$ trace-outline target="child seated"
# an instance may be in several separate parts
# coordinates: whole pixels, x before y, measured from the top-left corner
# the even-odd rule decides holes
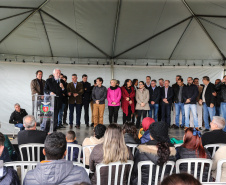
[[[67,144],[68,143],[75,144],[79,144],[78,143],[76,140],[76,135],[74,131],[68,131],[66,137]],[[72,160],[70,159],[71,151],[71,147],[68,147],[68,152],[67,150],[68,156],[68,160],[74,161],[77,161],[78,158],[79,148],[74,147],[73,149],[72,147],[73,153],[73,158]]]

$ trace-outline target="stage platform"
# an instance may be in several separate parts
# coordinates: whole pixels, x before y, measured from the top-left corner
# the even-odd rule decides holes
[[[73,128],[74,132],[75,130],[77,140],[79,144],[82,144],[83,140],[87,137],[89,137],[93,135],[94,134],[93,129],[93,127],[86,128],[85,124],[81,125],[80,129],[76,129],[74,125]],[[175,138],[179,140],[181,140],[183,139],[184,131],[183,129],[169,129],[169,134],[170,138]],[[70,130],[68,125],[64,128],[58,129],[58,132],[61,132],[65,134]],[[15,135],[15,137],[12,141],[11,139],[12,144],[17,144],[17,135]],[[12,138],[12,134],[9,134],[9,137]],[[106,124],[107,127],[110,124]],[[202,130],[201,133],[204,133]],[[2,130],[3,132],[4,134],[4,130]],[[38,128],[39,130],[39,127]]]

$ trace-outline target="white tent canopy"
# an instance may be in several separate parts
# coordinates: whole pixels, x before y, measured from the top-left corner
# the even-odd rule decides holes
[[[152,60],[198,60],[219,61],[218,64],[223,64],[226,56],[226,0],[62,0],[0,0],[0,52],[2,60],[15,60],[38,61],[48,62],[49,58],[51,62],[66,62],[65,58],[71,62],[81,59],[99,59],[118,61],[126,59],[136,60],[143,59],[147,61]],[[88,60],[83,60],[86,64]]]

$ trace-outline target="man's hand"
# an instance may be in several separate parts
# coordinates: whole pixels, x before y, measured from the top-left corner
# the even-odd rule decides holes
[[[201,105],[202,105],[203,102],[201,98],[199,101],[200,106]]]
[[[216,94],[218,93],[214,92],[211,94],[216,97],[218,95]]]
[[[128,98],[127,96],[126,101],[129,101],[129,97]]]
[[[141,107],[144,107],[145,105],[145,103],[141,103]]]
[[[163,102],[166,103],[167,99],[165,98],[164,97]]]
[[[114,105],[116,105],[116,103],[114,102],[111,103]]]
[[[64,89],[64,87],[62,83],[61,82],[59,86],[63,89]]]
[[[71,92],[68,92],[68,96],[71,96]]]
[[[133,103],[131,99],[129,102],[130,105]]]
[[[190,103],[190,99],[187,99],[185,103]]]
[[[156,103],[153,101],[151,101],[151,104],[154,105]]]
[[[99,100],[96,100],[96,104],[99,104]]]
[[[55,93],[51,92],[50,95],[55,95]]]
[[[76,97],[78,96],[78,93],[73,93],[73,96]]]
[[[87,90],[87,88],[83,89],[86,90]]]
[[[212,103],[210,103],[210,108],[213,108],[214,106],[214,104]]]

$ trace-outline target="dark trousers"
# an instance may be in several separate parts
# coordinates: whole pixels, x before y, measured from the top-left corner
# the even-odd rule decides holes
[[[59,109],[58,108],[54,108],[54,120],[53,131],[56,131],[57,129],[58,119]],[[50,123],[51,122],[47,121],[45,131],[48,132],[49,132],[50,127]]]
[[[132,113],[131,106],[128,106],[128,113],[127,117],[126,115],[123,111],[123,124],[126,122],[131,122],[131,117]]]
[[[168,125],[169,126],[170,126],[171,120],[171,105],[173,104],[167,104],[163,102],[162,103],[162,121],[166,122]]]
[[[68,106],[68,102],[66,103],[65,104],[65,105],[63,117],[63,123],[66,123],[67,117]]]
[[[140,126],[141,118],[142,115],[144,119],[146,116],[147,118],[147,110],[137,110],[138,115],[136,125],[137,128],[141,127]]]
[[[110,124],[115,123],[117,123],[118,115],[118,113],[120,106],[108,106],[109,112],[109,122]],[[113,119],[113,115],[114,117],[114,122]]]
[[[162,105],[163,104],[159,103],[158,116],[158,121],[161,121],[162,117]]]
[[[84,116],[85,124],[88,125],[89,125],[89,102],[85,101],[84,101],[82,105],[82,108],[84,105]]]
[[[81,112],[82,108],[82,104],[78,104],[74,103],[76,104],[69,104],[69,112],[70,110],[69,117],[69,124],[72,125],[73,125],[74,113],[74,107],[76,107],[76,125],[79,126],[80,126]]]

